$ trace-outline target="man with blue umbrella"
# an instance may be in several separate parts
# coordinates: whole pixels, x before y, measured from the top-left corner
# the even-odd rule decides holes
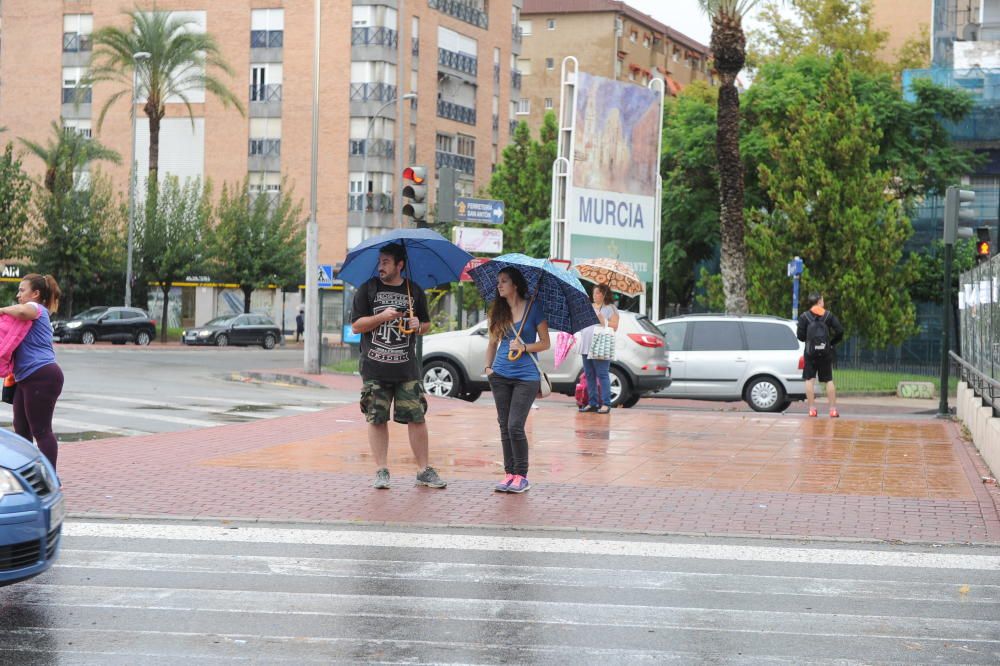
[[[358,286],[353,302],[352,331],[361,335],[360,373],[364,381],[361,396],[361,409],[368,423],[368,440],[377,467],[374,488],[389,489],[388,448],[388,421],[391,415],[395,422],[407,425],[410,445],[419,470],[416,476],[416,484],[443,489],[447,484],[429,464],[428,431],[425,419],[427,403],[420,375],[421,364],[417,352],[417,337],[430,329],[428,305],[422,284],[430,286],[456,279],[471,256],[428,229],[395,231],[363,242],[349,253],[340,272],[340,278]]]

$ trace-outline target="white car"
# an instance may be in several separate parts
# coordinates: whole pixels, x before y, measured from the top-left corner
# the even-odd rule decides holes
[[[805,384],[802,379],[804,344],[796,338],[796,322],[772,316],[735,316],[705,314],[679,316],[658,321],[657,326],[666,339],[672,375],[672,384],[656,394],[661,397],[731,401],[745,400],[754,411],[777,412],[786,410],[794,400],[802,400],[805,396]]]

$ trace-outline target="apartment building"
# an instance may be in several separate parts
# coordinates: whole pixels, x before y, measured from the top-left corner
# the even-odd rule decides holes
[[[933,0],[872,0],[872,27],[887,33],[888,38],[882,52],[882,57],[888,61],[894,60],[897,52],[908,40],[919,37],[922,28],[930,28]]]
[[[468,195],[486,186],[502,148],[508,142],[518,96],[513,68],[520,53],[520,0],[323,0],[321,42],[318,214],[320,263],[336,263],[364,236],[401,224],[400,174],[404,165],[450,166],[459,171],[459,188]],[[245,116],[201,91],[190,92],[194,122],[183,104],[169,103],[160,134],[159,173],[211,179],[217,187],[249,177],[252,190],[262,196],[283,196],[292,188],[294,198],[309,201],[314,3],[303,0],[157,0],[156,10],[176,12],[193,21],[191,29],[211,32],[235,73],[228,84],[244,100]],[[123,155],[123,165],[101,164],[123,194],[128,190],[131,144],[128,94],[112,107],[100,129],[96,114],[116,88],[102,84],[81,92],[76,89],[90,61],[93,32],[104,25],[128,25],[121,0],[1,0],[0,5],[0,126],[7,126],[7,136],[45,141],[53,120],[100,140]],[[134,150],[139,175],[147,170],[148,128],[140,107]],[[30,170],[39,173],[42,164],[32,157],[25,159]],[[154,7],[151,1],[139,0],[139,8]]]
[[[525,0],[519,25],[523,38],[523,52],[517,61],[515,77],[521,78],[521,98],[517,105],[515,119],[527,121],[532,128],[539,126],[545,113],[558,106],[561,87],[560,80],[562,60],[568,56],[577,57],[580,71],[646,86],[654,78],[664,79],[666,94],[675,96],[685,85],[697,80],[711,81],[710,52],[708,47],[618,0]]]

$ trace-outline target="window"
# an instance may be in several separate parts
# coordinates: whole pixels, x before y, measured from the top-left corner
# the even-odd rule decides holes
[[[251,77],[250,102],[262,102],[277,101],[281,99],[281,89],[283,66],[279,63],[252,65]]]
[[[673,47],[672,58],[674,62],[679,62],[680,58],[680,50],[676,45]]]
[[[93,16],[89,14],[64,14],[63,47],[63,52],[84,52],[91,51],[91,35],[93,27]]]
[[[91,120],[77,119],[67,119],[63,121],[64,132],[75,132],[87,138],[92,138],[92,129]]]
[[[101,319],[103,321],[118,321],[122,319],[122,315],[121,311],[114,310],[106,313]]]
[[[517,66],[514,71],[518,71],[523,75],[529,75],[532,73],[531,60],[527,58],[519,58],[517,61]]]
[[[740,350],[744,349],[740,327],[740,323],[736,321],[703,321],[692,323],[693,327],[691,342],[691,351],[729,351]]]
[[[435,146],[438,151],[453,153],[454,151],[454,137],[449,135],[441,134],[437,134]]]
[[[553,98],[545,98],[544,101],[544,107],[547,111],[548,110],[553,108]]]
[[[687,328],[687,322],[672,322],[660,326],[660,329],[665,338],[667,351],[683,351],[684,338]]]
[[[629,38],[632,43],[636,43],[638,39],[638,35],[637,31],[633,30],[629,32],[631,33],[630,34]]]
[[[79,67],[62,67],[63,82],[62,89],[62,103],[66,104],[73,103],[82,103],[87,104],[91,103],[91,91],[90,87],[84,87],[78,90],[78,86],[81,79],[84,75],[85,68]]]
[[[744,322],[743,326],[746,335],[748,350],[780,350],[797,351],[799,347],[796,336],[789,326],[783,324],[759,322]]]
[[[145,318],[143,314],[139,312],[132,310],[124,310],[120,312],[120,318],[123,320],[136,320],[140,319]]]
[[[555,30],[556,26],[556,20],[554,19],[547,19],[547,29],[550,30]]]
[[[553,70],[554,68],[554,58],[546,58],[545,61],[546,69],[549,70]]]
[[[523,20],[518,23],[524,37],[532,35],[532,20]]]
[[[251,11],[251,48],[281,48],[283,44],[284,9],[256,9]]]
[[[530,99],[519,99],[517,103],[517,108],[516,115],[525,115],[530,114]]]
[[[471,157],[475,157],[475,138],[473,137],[459,134],[457,138],[457,153],[464,156]]]
[[[281,193],[281,174],[273,172],[249,171],[248,174],[248,191],[252,194],[266,193],[273,194]]]

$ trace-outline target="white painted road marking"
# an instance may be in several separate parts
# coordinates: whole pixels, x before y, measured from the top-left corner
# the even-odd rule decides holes
[[[66,402],[60,402],[56,409],[80,410],[85,412],[144,419],[200,427],[214,427],[225,424],[221,422],[216,422],[157,414],[117,409],[104,408],[88,405],[79,405]]]

